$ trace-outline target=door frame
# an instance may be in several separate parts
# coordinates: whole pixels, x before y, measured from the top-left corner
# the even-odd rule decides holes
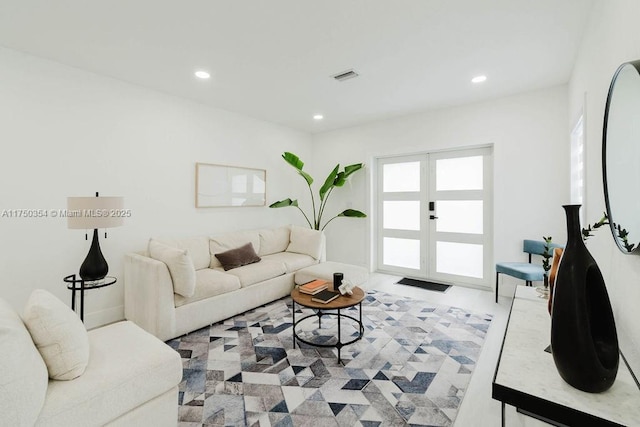
[[[486,289],[491,289],[494,250],[493,246],[494,238],[493,222],[494,212],[494,170],[493,166],[494,144],[480,145],[404,153],[383,154],[371,155],[372,163],[375,167],[372,174],[371,184],[371,212],[374,212],[376,217],[372,219],[371,242],[373,243],[370,254],[373,271],[387,274],[424,279],[424,277],[416,277],[416,270],[406,270],[404,275],[401,269],[385,269],[382,264],[382,246],[381,242],[382,218],[381,187],[382,173],[379,167],[379,161],[385,159],[409,159],[424,156],[428,160],[430,155],[435,155],[460,152],[460,157],[468,156],[470,151],[489,151],[484,157],[484,188],[491,187],[483,199],[488,211],[483,220],[483,234],[485,238],[483,244],[484,251],[483,262],[483,278],[461,281],[453,279],[448,279],[445,275],[439,276],[436,280],[443,283],[460,285],[473,288]],[[424,255],[421,260],[421,271],[426,275],[427,268],[426,264],[430,259],[430,249],[428,243],[428,228],[432,228],[430,224],[423,226],[422,222],[432,222],[427,220],[428,212],[421,212],[421,233],[426,234],[421,240],[421,245],[427,246],[421,251]],[[432,177],[427,177],[424,182],[428,185]],[[431,174],[432,170],[425,170],[425,172]],[[428,190],[425,196],[429,197]],[[427,199],[424,206],[428,205]]]

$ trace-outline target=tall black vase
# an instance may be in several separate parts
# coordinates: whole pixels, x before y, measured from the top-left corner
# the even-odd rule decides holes
[[[579,215],[580,205],[565,205],[568,240],[558,270],[553,295],[551,318],[551,343],[553,358],[560,376],[572,386],[583,391],[595,393],[604,391],[611,387],[617,374],[619,359],[619,349],[613,313],[602,275],[595,261],[584,244],[581,234]]]

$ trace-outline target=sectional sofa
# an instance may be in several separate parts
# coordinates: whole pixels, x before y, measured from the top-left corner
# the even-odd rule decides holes
[[[33,292],[23,312],[19,314],[6,302],[0,299],[0,426],[24,427],[39,426],[138,426],[142,425],[175,426],[177,417],[178,386],[182,377],[182,364],[178,353],[131,322],[125,321],[104,326],[87,332],[79,318],[68,306],[48,292],[38,289]]]
[[[160,339],[165,341],[244,312],[290,294],[294,286],[295,272],[317,264],[325,260],[325,239],[323,233],[299,226],[284,226],[275,228],[233,232],[211,236],[200,236],[185,238],[164,238],[150,239],[147,251],[127,254],[125,260],[125,317]]]

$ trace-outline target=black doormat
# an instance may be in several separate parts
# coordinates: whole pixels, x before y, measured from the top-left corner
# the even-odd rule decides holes
[[[402,279],[396,283],[406,285],[418,287],[429,290],[439,292],[446,292],[452,285],[448,285],[415,279],[406,278],[402,278]]]

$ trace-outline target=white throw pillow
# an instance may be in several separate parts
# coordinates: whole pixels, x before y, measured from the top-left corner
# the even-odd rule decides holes
[[[48,375],[46,366],[40,354],[36,348],[26,327],[18,315],[6,301],[0,299],[0,419],[0,424],[10,426],[33,426],[43,406],[48,384]]]
[[[36,289],[31,294],[24,309],[23,320],[47,367],[50,379],[59,380],[71,380],[83,374],[89,361],[89,341],[87,332],[81,320],[69,307],[56,297],[47,291],[40,289]]]
[[[293,225],[291,229],[290,242],[286,250],[287,252],[291,252],[309,255],[310,256],[317,260],[320,259],[322,248],[322,232],[308,228],[301,227]]]
[[[173,282],[174,292],[188,298],[194,295],[196,283],[196,276],[193,262],[189,255],[187,250],[177,248],[166,245],[151,238],[148,249],[151,258],[164,262],[168,268]]]

